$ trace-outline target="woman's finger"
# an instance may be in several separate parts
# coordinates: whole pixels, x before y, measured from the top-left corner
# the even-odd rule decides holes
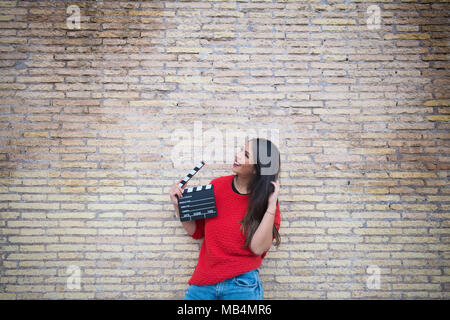
[[[278,180],[276,181],[278,182],[271,181],[271,182],[274,186],[274,192],[275,192],[279,193],[280,189],[280,186]]]

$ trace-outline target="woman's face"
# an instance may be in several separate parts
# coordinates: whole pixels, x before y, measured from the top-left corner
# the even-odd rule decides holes
[[[237,174],[240,175],[251,175],[255,173],[254,165],[252,148],[250,148],[248,140],[245,144],[244,148],[241,149],[235,156],[235,161],[233,165],[232,171]]]

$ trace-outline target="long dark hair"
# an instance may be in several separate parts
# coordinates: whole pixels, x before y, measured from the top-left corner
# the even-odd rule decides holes
[[[274,190],[274,185],[270,182],[278,180],[280,169],[280,154],[278,148],[269,140],[261,138],[254,138],[249,141],[254,157],[253,161],[255,172],[249,184],[250,195],[248,202],[248,209],[243,219],[238,223],[241,223],[241,230],[246,238],[244,249],[249,247],[253,236],[257,229],[268,207],[268,199],[270,195]],[[277,248],[281,242],[281,238],[274,224],[272,233],[275,238]]]

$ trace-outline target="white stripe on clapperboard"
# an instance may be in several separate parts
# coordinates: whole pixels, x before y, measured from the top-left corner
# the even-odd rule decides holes
[[[199,191],[211,189],[212,185],[210,184],[208,185],[199,186],[195,187],[191,187],[184,190],[185,193],[189,193],[194,191],[195,188],[195,191]]]
[[[185,210],[183,211],[185,214],[190,212],[197,211],[194,209],[192,210]],[[214,208],[214,206],[209,207],[203,208],[202,207],[203,212],[205,210]],[[202,213],[200,214],[204,214],[206,213]],[[199,212],[201,212],[200,210]]]
[[[191,179],[193,175],[197,172],[203,167],[205,163],[202,161],[192,170],[187,175],[179,184],[180,188],[181,187]]]
[[[180,206],[182,208],[197,206],[201,205],[205,205],[210,203],[214,203],[215,202],[211,201],[205,203],[197,204],[192,204],[195,202],[204,201],[210,199],[214,199],[214,197],[208,197],[206,198],[194,200],[189,200],[181,203]]]

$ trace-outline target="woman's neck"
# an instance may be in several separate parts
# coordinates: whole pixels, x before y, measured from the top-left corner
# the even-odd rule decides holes
[[[246,194],[248,193],[248,188],[251,178],[251,176],[248,176],[236,175],[235,180],[235,186],[239,193]]]

